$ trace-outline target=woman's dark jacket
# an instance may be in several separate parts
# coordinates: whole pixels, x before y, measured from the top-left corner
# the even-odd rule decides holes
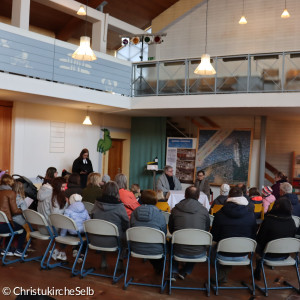
[[[93,167],[91,162],[89,158],[86,159],[87,163],[85,164],[83,163],[83,159],[80,157],[78,157],[78,158],[74,160],[72,168],[72,173],[76,173],[80,175],[80,179],[81,187],[84,188],[86,187],[87,182],[87,178],[89,174],[93,172]],[[86,172],[86,174],[80,174],[80,172]]]

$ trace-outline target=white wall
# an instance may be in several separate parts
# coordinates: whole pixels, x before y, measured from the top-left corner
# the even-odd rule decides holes
[[[72,164],[75,158],[79,156],[80,151],[84,148],[88,148],[90,152],[90,156],[95,171],[103,171],[100,169],[102,155],[96,151],[96,146],[101,134],[100,129],[102,127],[130,128],[130,118],[111,115],[105,115],[93,112],[89,114],[94,125],[90,126],[81,125],[86,113],[81,110],[77,110],[53,106],[34,104],[22,102],[15,102],[13,110],[12,152],[12,173],[24,175],[30,178],[35,178],[38,174],[44,176],[47,168],[53,166],[57,168],[60,174],[63,168],[71,171]],[[65,122],[65,153],[50,153],[50,121]],[[127,160],[128,166],[124,169],[129,170],[129,151],[123,155],[127,156]],[[118,134],[112,133],[116,139]]]
[[[296,0],[291,0],[287,1],[287,8],[291,15],[290,19],[281,19],[280,16],[284,7],[284,0],[257,0],[245,1],[245,15],[249,24],[239,26],[238,22],[242,14],[242,0],[210,0],[208,14],[208,38],[207,51],[211,56],[252,53],[261,53],[279,51],[291,51],[300,49],[300,40],[298,37],[298,29],[300,25],[300,1]],[[186,14],[160,31],[168,33],[163,43],[156,48],[155,60],[182,58],[195,58],[199,57],[204,53],[205,41],[205,21],[206,1],[205,0]]]

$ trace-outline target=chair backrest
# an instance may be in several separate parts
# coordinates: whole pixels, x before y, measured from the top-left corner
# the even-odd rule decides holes
[[[219,211],[221,208],[222,210],[223,205],[219,204],[217,204],[212,207],[211,208],[211,214],[213,215]]]
[[[208,232],[203,230],[197,229],[184,229],[173,232],[172,239],[172,244],[194,245],[211,245],[212,243],[212,235]]]
[[[85,208],[90,215],[91,213],[91,212],[94,206],[94,204],[90,202],[85,201],[81,202],[84,204]]]
[[[84,229],[86,233],[98,235],[113,236],[119,236],[118,227],[114,224],[110,222],[104,220],[96,219],[92,219],[84,222]]]
[[[135,227],[127,229],[126,234],[127,241],[139,242],[144,243],[154,243],[165,244],[166,240],[164,232],[161,231],[153,228],[148,227],[144,227],[140,226],[142,227]]]
[[[294,221],[297,228],[299,228],[300,224],[300,218],[297,216],[292,215],[292,217]]]
[[[243,237],[233,237],[231,238],[224,239],[220,241],[219,242],[217,248],[217,252],[224,252],[237,253],[254,252],[257,244],[255,240],[249,238]]]
[[[167,225],[169,221],[170,213],[169,212],[162,211],[162,215],[163,214],[165,218],[166,223]]]
[[[35,211],[30,209],[27,209],[23,211],[23,213],[25,220],[31,224],[39,225],[44,226],[48,226],[48,224],[44,216],[41,214]]]
[[[0,211],[0,223],[9,223],[8,219],[6,215],[3,211]]]
[[[290,238],[283,238],[274,240],[269,242],[266,246],[264,250],[264,253],[294,253],[299,252],[300,246],[300,241],[299,239],[288,237]]]
[[[52,214],[49,216],[52,226],[53,226],[57,228],[61,228],[65,229],[78,231],[77,225],[76,225],[75,221],[68,217],[60,214]]]

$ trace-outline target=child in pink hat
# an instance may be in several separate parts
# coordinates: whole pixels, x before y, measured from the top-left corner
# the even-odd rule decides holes
[[[274,195],[272,193],[273,191],[271,187],[269,186],[265,186],[262,190],[263,203],[264,209],[264,213],[267,213],[269,207],[271,203],[273,203],[276,199]]]

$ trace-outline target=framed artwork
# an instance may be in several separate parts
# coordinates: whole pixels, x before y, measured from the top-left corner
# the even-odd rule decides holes
[[[195,167],[196,172],[200,170],[205,170],[206,175],[211,185],[220,185],[224,183],[234,185],[242,182],[248,185],[248,181],[250,172],[250,164],[252,145],[252,129],[199,129],[198,136],[198,142]]]

